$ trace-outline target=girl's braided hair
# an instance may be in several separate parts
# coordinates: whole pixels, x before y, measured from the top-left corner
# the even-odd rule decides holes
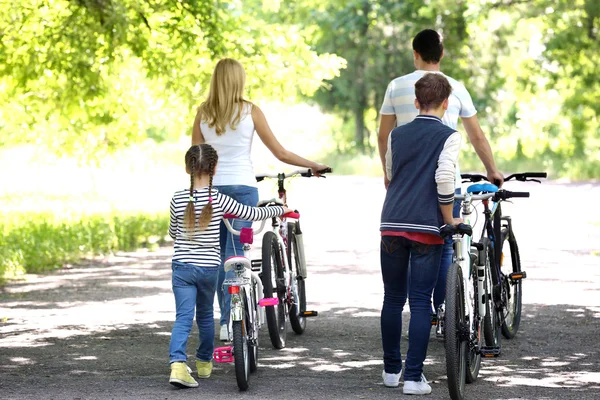
[[[184,219],[184,225],[186,230],[190,233],[194,231],[196,226],[194,188],[194,176],[209,175],[209,201],[203,208],[200,213],[198,220],[198,226],[200,231],[206,229],[210,222],[213,214],[212,195],[213,178],[218,158],[217,153],[213,147],[207,144],[202,144],[198,145],[193,145],[187,152],[185,156],[186,169],[190,174],[190,195],[188,204],[185,210]]]

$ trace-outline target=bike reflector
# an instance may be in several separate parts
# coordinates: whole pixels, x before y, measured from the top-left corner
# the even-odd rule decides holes
[[[238,286],[229,286],[228,289],[228,293],[231,294],[239,294],[240,290],[240,287]]]

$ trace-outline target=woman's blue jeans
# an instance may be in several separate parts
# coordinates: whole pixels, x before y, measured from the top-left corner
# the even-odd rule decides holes
[[[243,255],[243,248],[238,236],[231,234],[227,229],[223,222],[221,222],[220,231],[221,265],[219,269],[217,288],[217,296],[221,314],[220,319],[220,326],[228,324],[230,309],[230,296],[228,292],[223,290],[223,282],[226,277],[229,278],[233,276],[231,271],[226,276],[223,263],[227,258],[237,255]],[[227,185],[225,186],[217,186],[215,187],[219,192],[232,198],[241,204],[255,207],[258,202],[258,189],[254,187],[242,185]],[[234,219],[232,225],[234,229],[239,230],[243,227],[251,227],[253,222],[239,219]]]
[[[218,267],[201,267],[189,264],[172,261],[172,287],[176,304],[176,319],[173,327],[169,349],[170,362],[185,362],[187,358],[186,348],[188,338],[192,328],[194,316],[194,309],[199,333],[199,346],[196,352],[196,358],[201,361],[211,361],[214,347],[214,318],[213,311],[214,297],[217,283]]]
[[[431,296],[438,277],[443,245],[428,245],[409,240],[403,237],[383,236],[381,240],[381,268],[384,286],[384,300],[381,315],[381,329],[384,358],[384,371],[395,374],[402,372],[402,361],[400,347],[402,328],[402,312],[408,296],[411,316],[409,327],[409,342],[406,356],[404,376],[404,381],[420,381],[429,340],[431,325],[430,318]],[[410,286],[408,285],[409,261],[411,265],[410,270]]]

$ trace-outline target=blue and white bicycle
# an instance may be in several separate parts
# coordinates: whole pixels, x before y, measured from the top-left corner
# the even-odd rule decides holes
[[[442,236],[454,238],[454,257],[447,276],[445,306],[438,310],[438,333],[443,334],[445,339],[447,376],[450,395],[453,400],[464,400],[465,383],[476,381],[479,372],[481,357],[498,357],[501,352],[499,332],[507,339],[515,337],[520,324],[522,301],[522,279],[526,278],[526,273],[521,268],[519,252],[510,217],[502,215],[501,203],[511,198],[529,197],[529,192],[510,192],[489,183],[469,185],[464,195],[456,195],[454,199],[461,200],[461,216],[464,222],[457,226],[444,226],[441,231]],[[479,242],[472,242],[471,217],[474,209],[473,201],[482,201],[484,218],[482,233]],[[512,180],[540,182],[536,178],[546,178],[547,174],[542,172],[513,174],[505,178],[505,182]],[[477,174],[462,174],[463,182],[479,182],[488,178]]]

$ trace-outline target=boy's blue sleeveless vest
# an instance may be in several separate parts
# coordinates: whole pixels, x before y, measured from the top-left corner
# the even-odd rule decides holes
[[[444,224],[439,204],[437,186],[435,179],[435,173],[438,166],[438,160],[446,141],[455,131],[442,123],[440,119],[433,116],[420,116],[409,123],[396,128],[391,133],[392,171],[392,178],[388,188],[382,212],[380,231],[417,232],[439,234],[439,228]]]

